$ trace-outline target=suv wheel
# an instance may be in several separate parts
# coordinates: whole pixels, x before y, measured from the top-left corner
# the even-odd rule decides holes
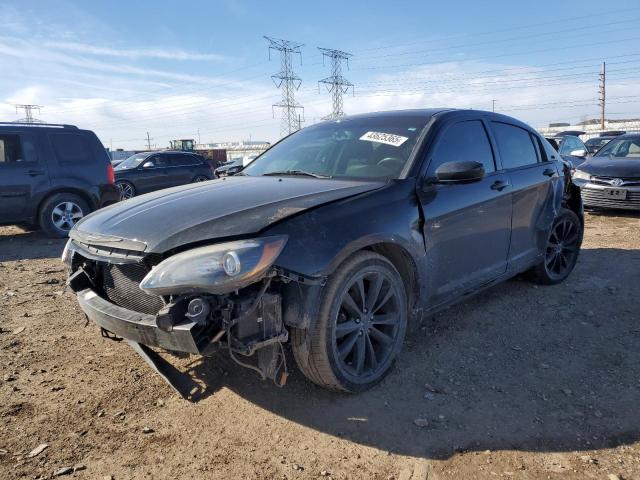
[[[202,182],[210,180],[207,176],[203,175],[199,175],[193,178],[192,183]]]
[[[77,195],[69,193],[58,193],[46,199],[40,210],[39,217],[39,225],[49,236],[61,238],[67,237],[69,232],[81,218],[90,212],[90,208],[86,201]]]
[[[366,390],[382,380],[392,367],[403,343],[407,321],[407,299],[401,276],[392,264],[384,257],[372,252],[359,252],[347,260],[331,277],[324,291],[318,318],[310,330],[292,329],[292,348],[299,367],[310,380],[323,387],[355,393]]]
[[[583,226],[577,215],[569,209],[562,209],[553,224],[548,237],[544,260],[528,272],[529,279],[537,283],[549,285],[560,283],[565,280],[575,267],[578,257],[583,237]]]
[[[120,200],[126,200],[134,197],[136,192],[135,191],[135,187],[130,182],[124,181],[117,181],[116,184],[120,192]]]

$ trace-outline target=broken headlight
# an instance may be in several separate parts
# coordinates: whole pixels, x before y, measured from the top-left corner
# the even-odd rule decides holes
[[[169,295],[196,292],[206,292],[214,294],[226,293],[253,283],[259,279],[275,261],[287,242],[287,236],[275,236],[217,244],[196,248],[174,255],[163,261],[150,271],[140,284],[140,288],[148,293],[158,295]]]

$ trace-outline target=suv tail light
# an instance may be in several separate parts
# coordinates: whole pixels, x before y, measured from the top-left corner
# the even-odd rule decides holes
[[[108,183],[111,184],[115,184],[115,175],[113,166],[112,166],[110,162],[107,167],[107,171]]]

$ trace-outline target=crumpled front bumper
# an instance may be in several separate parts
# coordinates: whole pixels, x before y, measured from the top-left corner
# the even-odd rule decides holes
[[[80,307],[89,319],[105,330],[130,341],[152,347],[159,347],[168,350],[200,354],[210,342],[210,338],[206,335],[201,335],[202,327],[194,322],[184,322],[174,325],[171,331],[166,331],[159,328],[156,322],[156,316],[132,311],[108,302],[91,289],[87,288],[76,292]]]

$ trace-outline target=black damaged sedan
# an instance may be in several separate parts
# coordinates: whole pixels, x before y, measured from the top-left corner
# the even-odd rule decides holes
[[[489,112],[433,109],[360,115],[317,124],[290,135],[265,152],[237,175],[204,184],[188,185],[137,197],[86,216],[72,231],[62,259],[71,273],[68,281],[86,315],[102,329],[103,336],[124,338],[179,391],[186,383],[151,347],[207,356],[221,348],[239,364],[283,385],[288,371],[283,347],[289,343],[300,370],[314,383],[337,391],[360,392],[380,381],[390,370],[401,349],[406,334],[423,317],[522,272],[535,283],[554,284],[563,281],[575,266],[582,240],[583,221],[580,191],[571,183],[570,168],[539,133],[515,119]]]

